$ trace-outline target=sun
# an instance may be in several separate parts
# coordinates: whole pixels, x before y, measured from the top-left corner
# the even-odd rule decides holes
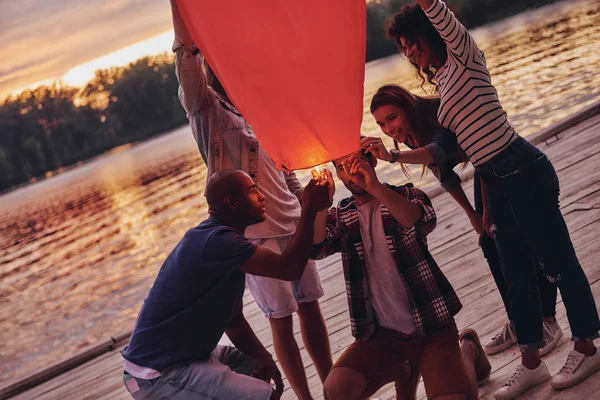
[[[79,87],[83,86],[94,77],[95,71],[115,66],[124,66],[144,56],[158,54],[166,51],[170,51],[173,41],[173,29],[169,31],[126,47],[86,63],[78,65],[70,70],[60,79],[70,86]]]

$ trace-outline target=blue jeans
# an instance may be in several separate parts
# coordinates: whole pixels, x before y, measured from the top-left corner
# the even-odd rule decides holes
[[[491,217],[497,227],[496,241],[508,290],[510,306],[516,325],[518,344],[527,347],[539,347],[543,344],[541,300],[534,264],[534,258],[542,264],[543,273],[556,282],[561,292],[574,340],[586,340],[597,338],[600,325],[597,309],[588,280],[578,260],[565,222],[559,207],[559,181],[553,166],[544,153],[524,139],[519,137],[497,156],[477,168],[487,189]]]
[[[485,257],[504,305],[509,320],[514,321],[515,317],[510,307],[510,299],[508,293],[508,285],[505,280],[501,262],[496,245],[496,241],[492,238],[484,231],[480,236],[479,245]],[[550,318],[556,316],[557,285],[546,278],[542,272],[540,264],[534,261],[541,301],[542,315],[545,318]],[[474,197],[475,209],[482,216],[484,207],[482,197],[479,172],[476,171],[474,177]]]
[[[273,391],[270,384],[266,382],[251,376],[256,362],[232,346],[223,346],[219,345],[208,360],[196,362],[169,369],[157,378],[148,380],[136,378],[125,372],[123,380],[127,390],[135,400],[160,400],[164,399],[175,400],[229,400],[233,399],[248,400],[270,400]]]

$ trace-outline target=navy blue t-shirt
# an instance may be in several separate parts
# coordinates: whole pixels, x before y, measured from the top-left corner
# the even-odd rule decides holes
[[[238,269],[255,253],[256,246],[248,241],[242,234],[209,218],[196,227],[189,230],[164,262],[154,283],[140,311],[129,344],[122,353],[124,358],[137,365],[161,371],[171,367],[207,358],[214,349],[232,318],[241,311],[245,282],[245,273]]]

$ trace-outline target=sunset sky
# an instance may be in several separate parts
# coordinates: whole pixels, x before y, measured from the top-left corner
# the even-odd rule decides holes
[[[148,54],[156,54],[170,49],[173,38],[169,0],[0,0],[0,75],[0,98],[25,88],[59,79],[73,85],[81,85],[91,78],[95,69],[124,64]]]

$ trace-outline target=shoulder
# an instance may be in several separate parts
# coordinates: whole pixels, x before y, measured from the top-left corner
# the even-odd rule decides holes
[[[338,204],[338,207],[333,207],[330,209],[335,209],[335,211],[342,211],[342,212],[355,204],[354,198],[352,197],[342,199]]]
[[[198,259],[202,261],[203,267],[211,269],[217,269],[223,271],[238,268],[252,256],[256,250],[257,246],[250,241],[241,233],[232,228],[212,222],[208,222],[205,226],[199,225],[196,234],[202,236],[202,240],[198,241],[199,247],[196,251],[200,251]]]
[[[205,238],[207,247],[214,247],[229,246],[232,244],[237,244],[250,243],[248,239],[240,232],[230,227],[219,224],[213,221],[211,221],[202,226],[204,223],[198,226],[197,233]]]
[[[250,244],[249,240],[241,233],[230,227],[221,224],[209,218],[197,226],[187,231],[183,239],[180,243],[180,246],[194,253],[201,254],[205,256],[211,253],[217,253],[224,249],[242,245]]]
[[[440,146],[448,153],[453,154],[457,151],[458,147],[458,142],[455,133],[443,127],[439,127],[434,133],[432,139],[432,143]]]

